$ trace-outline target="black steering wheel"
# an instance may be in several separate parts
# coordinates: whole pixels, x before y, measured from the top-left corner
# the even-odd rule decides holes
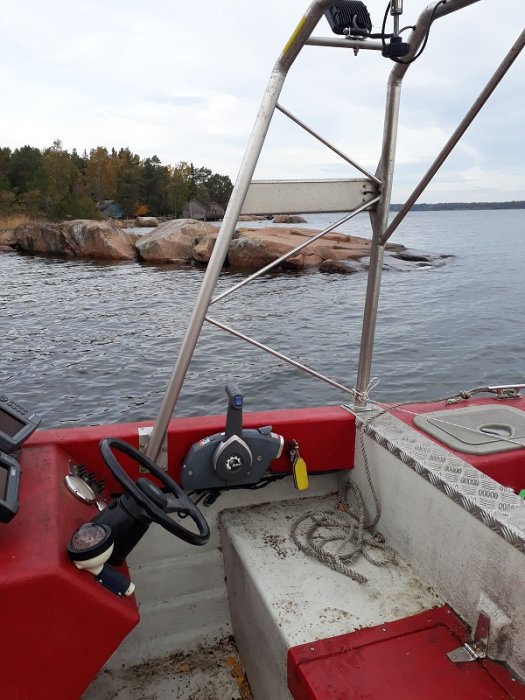
[[[110,471],[125,491],[147,514],[152,521],[159,524],[168,531],[188,543],[196,545],[203,545],[209,540],[210,534],[209,526],[201,512],[180,486],[165,472],[156,465],[145,455],[124,441],[116,438],[104,438],[100,444],[100,450],[103,458]],[[166,488],[170,495],[167,500],[169,512],[174,512],[189,516],[198,528],[198,534],[184,527],[169,516],[166,511],[129,477],[114,455],[115,450],[126,455],[135,461],[142,467],[150,471]]]

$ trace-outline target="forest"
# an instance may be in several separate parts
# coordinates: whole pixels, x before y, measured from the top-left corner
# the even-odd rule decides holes
[[[513,201],[491,202],[452,202],[430,203],[422,203],[413,205],[412,210],[416,212],[419,211],[444,211],[467,210],[492,210],[525,209],[525,200],[515,200]],[[392,204],[390,208],[393,211],[399,211],[403,205],[399,204]]]
[[[174,166],[162,164],[156,155],[143,159],[128,148],[117,150],[98,147],[80,155],[74,149],[70,152],[63,149],[61,141],[57,140],[48,148],[42,150],[28,145],[12,150],[8,147],[0,147],[0,216],[7,217],[17,215],[55,220],[78,218],[100,218],[100,206],[103,202],[112,201],[118,204],[125,218],[147,215],[165,217],[178,217],[189,199],[196,198],[205,206],[214,201],[226,207],[232,188],[230,177],[214,173],[206,167],[195,167],[192,163],[180,162]]]

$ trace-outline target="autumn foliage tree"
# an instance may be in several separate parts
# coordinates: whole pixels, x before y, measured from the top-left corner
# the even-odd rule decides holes
[[[58,220],[69,218],[95,218],[100,216],[100,206],[108,202],[115,202],[126,217],[148,214],[155,216],[181,216],[184,205],[194,197],[205,205],[216,201],[225,208],[233,188],[229,177],[215,173],[205,167],[195,167],[192,163],[180,162],[175,165],[163,165],[157,155],[142,159],[128,148],[111,149],[101,146],[79,155],[74,149],[71,153],[64,149],[59,139],[50,147],[43,150],[27,145],[14,150],[7,147],[0,148],[0,214],[24,213],[32,217],[45,217]]]

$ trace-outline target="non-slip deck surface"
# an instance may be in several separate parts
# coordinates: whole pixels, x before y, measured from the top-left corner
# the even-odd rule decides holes
[[[102,670],[81,699],[84,700],[253,700],[234,642],[230,637],[219,641],[214,647],[205,646],[191,651],[149,661],[133,666],[124,666],[119,670]]]

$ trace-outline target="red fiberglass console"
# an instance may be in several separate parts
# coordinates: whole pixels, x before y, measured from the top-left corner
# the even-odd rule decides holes
[[[93,576],[76,568],[68,558],[66,544],[75,530],[97,513],[96,506],[84,503],[75,498],[65,485],[64,478],[69,472],[69,456],[61,449],[53,444],[24,448],[20,460],[22,471],[18,512],[9,524],[0,524],[0,606],[2,618],[2,637],[0,643],[0,693],[2,700],[77,700],[100,668],[139,620],[135,597],[120,597],[98,584]]]
[[[105,480],[108,495],[121,489],[104,464],[99,449],[99,442],[109,434],[138,447],[138,423],[35,432],[25,443],[19,461],[22,469],[18,511],[9,522],[0,523],[0,606],[3,632],[0,644],[0,700],[77,700],[109,657],[139,620],[135,596],[119,597],[98,583],[92,574],[77,569],[69,559],[66,547],[76,529],[97,516],[97,506],[83,503],[72,495],[64,481],[73,466],[83,463]],[[340,406],[249,414],[245,418],[246,427],[271,424],[288,439],[296,438],[312,472],[353,467],[355,436],[354,418]],[[224,416],[172,420],[168,434],[169,471],[176,480],[182,459],[195,441],[224,428]],[[272,464],[272,471],[290,471],[290,460],[284,455]],[[137,464],[124,460],[127,473],[135,480],[140,476]]]

